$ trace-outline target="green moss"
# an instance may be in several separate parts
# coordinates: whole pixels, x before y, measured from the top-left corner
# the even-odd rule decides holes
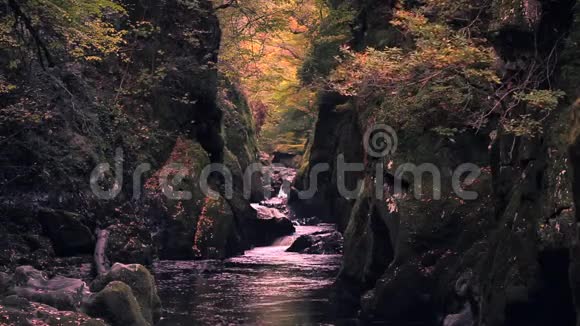
[[[119,281],[115,281],[110,283],[101,291],[93,296],[86,307],[87,313],[92,316],[103,318],[114,326],[123,326],[127,325],[138,326],[148,326],[151,324],[146,321],[141,312],[141,309],[130,287],[124,283]]]
[[[93,291],[103,290],[104,284],[112,284],[112,288],[116,291],[124,291],[123,285],[129,286],[139,306],[142,315],[149,323],[154,324],[161,316],[161,303],[158,296],[154,278],[149,271],[144,266],[136,264],[130,265],[125,265],[117,263],[112,267],[110,272],[103,277],[96,280],[92,287]]]
[[[220,196],[218,199],[206,198],[204,207],[197,226],[194,244],[194,251],[197,258],[212,259],[223,259],[230,255],[229,249],[230,241],[236,233],[234,220],[234,216],[228,203]]]
[[[353,9],[346,3],[329,8],[329,13],[320,24],[318,36],[314,41],[311,49],[299,73],[301,80],[307,83],[312,81],[321,76],[327,76],[337,63],[336,56],[340,54],[340,46],[351,38],[351,25],[354,21],[355,13]]]
[[[229,80],[222,76],[220,82],[220,88],[218,94],[218,104],[223,114],[223,123],[222,134],[228,148],[232,151],[239,161],[243,169],[250,164],[257,161],[258,157],[258,148],[255,129],[254,122],[251,110],[244,95],[238,87]]]

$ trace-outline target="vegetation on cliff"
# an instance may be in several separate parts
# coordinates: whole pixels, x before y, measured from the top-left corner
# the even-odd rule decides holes
[[[347,284],[353,306],[362,320],[454,325],[544,325],[554,320],[562,324],[580,323],[579,237],[578,232],[579,175],[579,7],[575,0],[422,0],[418,1],[348,0],[0,0],[0,270],[16,274],[0,274],[0,302],[22,303],[27,309],[0,309],[4,317],[27,319],[36,305],[3,296],[11,290],[57,307],[63,297],[68,310],[86,308],[88,314],[114,324],[152,325],[161,315],[153,278],[142,266],[113,263],[151,264],[154,259],[224,259],[296,231],[286,216],[259,216],[250,203],[264,200],[260,173],[254,174],[249,198],[245,198],[245,169],[260,160],[260,151],[289,155],[305,154],[288,200],[305,220],[336,223],[344,238],[344,261],[337,285]],[[47,277],[35,268],[50,270],[61,261],[93,255],[99,275],[89,295],[82,281]],[[378,158],[365,151],[365,133],[378,124],[388,124],[398,131],[399,147],[387,157]],[[303,236],[297,252],[343,252],[338,233]],[[458,180],[461,187],[477,193],[476,200],[468,200],[455,193],[456,169],[465,162],[479,167],[477,178]],[[224,184],[227,178],[212,174],[205,188],[200,183],[203,169],[213,163],[224,164],[231,172],[231,189]],[[409,163],[435,165],[438,171],[429,178],[398,170]],[[43,290],[61,282],[74,283],[74,289],[37,294],[25,286],[32,284]],[[362,163],[363,170],[341,175],[338,156],[350,163]],[[297,194],[315,182],[319,192],[304,201]],[[353,197],[341,196],[341,181],[350,189],[363,186]],[[310,173],[321,163],[329,167],[315,179]],[[387,191],[387,198],[375,198],[376,190]],[[404,185],[403,193],[392,193],[398,183]],[[74,319],[94,321],[80,312]]]
[[[270,152],[276,151],[289,152],[304,145],[308,133],[312,128],[316,115],[313,86],[301,83],[298,73],[304,62],[312,40],[316,34],[320,19],[326,15],[327,10],[324,2],[313,0],[272,1],[242,1],[235,1],[232,6],[218,12],[224,33],[220,61],[220,69],[223,74],[236,81],[243,93],[247,98],[254,115],[260,143],[264,150]]]

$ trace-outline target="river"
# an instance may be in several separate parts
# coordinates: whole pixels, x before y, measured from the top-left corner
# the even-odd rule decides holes
[[[266,247],[260,247],[247,251],[244,255],[222,261],[213,260],[205,261],[160,261],[155,264],[154,269],[160,296],[164,306],[164,318],[159,325],[221,325],[240,324],[263,325],[310,325],[333,324],[337,321],[336,314],[330,299],[331,289],[339,269],[341,261],[341,255],[312,255],[284,252],[298,235],[333,230],[333,225],[323,224],[316,226],[297,226],[295,236],[280,239],[276,244]]]

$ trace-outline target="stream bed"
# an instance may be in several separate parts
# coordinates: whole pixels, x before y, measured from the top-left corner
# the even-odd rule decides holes
[[[335,324],[337,314],[329,299],[334,281],[340,267],[341,255],[311,255],[285,252],[295,238],[301,235],[333,230],[335,226],[322,224],[317,226],[296,226],[296,233],[292,236],[281,239],[271,246],[254,248],[243,255],[222,261],[213,260],[203,261],[160,261],[155,264],[154,269],[160,296],[164,306],[164,318],[159,325],[219,325],[240,324],[263,325],[308,325]]]

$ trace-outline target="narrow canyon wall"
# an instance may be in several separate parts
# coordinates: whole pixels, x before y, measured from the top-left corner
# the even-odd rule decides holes
[[[74,255],[90,253],[95,243],[95,230],[110,230],[107,253],[111,261],[149,263],[158,254],[166,258],[191,258],[224,257],[239,253],[252,244],[251,228],[256,222],[256,213],[241,195],[241,170],[258,158],[251,115],[242,94],[231,83],[219,80],[217,69],[221,32],[211,1],[171,1],[121,0],[124,13],[106,12],[103,20],[122,35],[118,51],[80,58],[70,51],[60,32],[60,20],[46,21],[41,10],[31,1],[18,2],[21,16],[7,3],[0,3],[0,18],[4,22],[16,22],[13,28],[3,29],[0,69],[2,80],[0,136],[2,143],[0,166],[0,203],[2,266],[7,269],[24,263],[41,268],[49,266],[54,255]],[[209,199],[199,188],[199,178],[202,168],[211,163],[224,163],[234,171],[235,190],[233,199]],[[192,190],[193,198],[186,200],[170,200],[163,191],[158,177],[167,174],[173,190]],[[103,190],[114,190],[114,198],[98,198],[90,185],[91,175],[98,164],[110,164],[95,184]],[[171,163],[182,163],[188,176],[180,181],[171,177],[178,172]],[[214,190],[224,194],[223,180],[215,177],[208,182]],[[30,29],[24,17],[40,17]],[[43,53],[35,50],[48,43],[46,59]],[[231,133],[233,127],[245,132]],[[15,42],[20,38],[27,41],[22,44]],[[253,196],[260,196],[255,187]],[[204,239],[214,236],[213,242]]]
[[[321,162],[330,163],[330,172],[319,177],[318,184],[321,194],[305,203],[308,214],[331,218],[340,225],[345,237],[345,251],[341,280],[360,297],[362,315],[370,320],[410,321],[456,325],[469,321],[481,325],[544,325],[550,321],[568,325],[577,320],[573,301],[577,291],[576,211],[574,201],[574,169],[578,164],[576,156],[576,121],[573,104],[578,96],[577,43],[577,6],[574,1],[494,1],[482,3],[486,34],[499,57],[496,67],[503,85],[517,84],[526,73],[539,67],[553,76],[534,86],[542,89],[548,85],[566,91],[567,97],[548,118],[542,121],[543,134],[534,138],[510,135],[494,122],[478,130],[468,130],[451,138],[420,130],[397,130],[399,145],[396,152],[388,157],[384,174],[386,188],[392,188],[397,168],[406,163],[433,163],[441,172],[441,200],[433,199],[433,180],[426,177],[419,197],[411,186],[404,195],[378,200],[374,196],[375,175],[373,158],[365,155],[362,138],[369,125],[361,117],[366,110],[356,106],[357,98],[344,98],[335,94],[321,93],[316,131],[304,165],[295,183],[294,200],[299,207],[297,192],[306,188],[310,182],[309,173],[314,165]],[[375,1],[346,2],[356,8],[348,43],[358,51],[366,46],[402,45],[397,33],[387,22],[394,4]],[[336,167],[332,162],[340,152],[349,155],[353,161],[366,163],[365,173],[346,178],[351,186],[361,179],[365,187],[356,200],[337,199]],[[477,200],[463,200],[451,189],[452,173],[461,163],[474,163],[482,168],[482,175],[465,189],[478,192]],[[402,175],[403,184],[413,185],[411,174]],[[524,112],[531,110],[524,105],[516,109]]]

